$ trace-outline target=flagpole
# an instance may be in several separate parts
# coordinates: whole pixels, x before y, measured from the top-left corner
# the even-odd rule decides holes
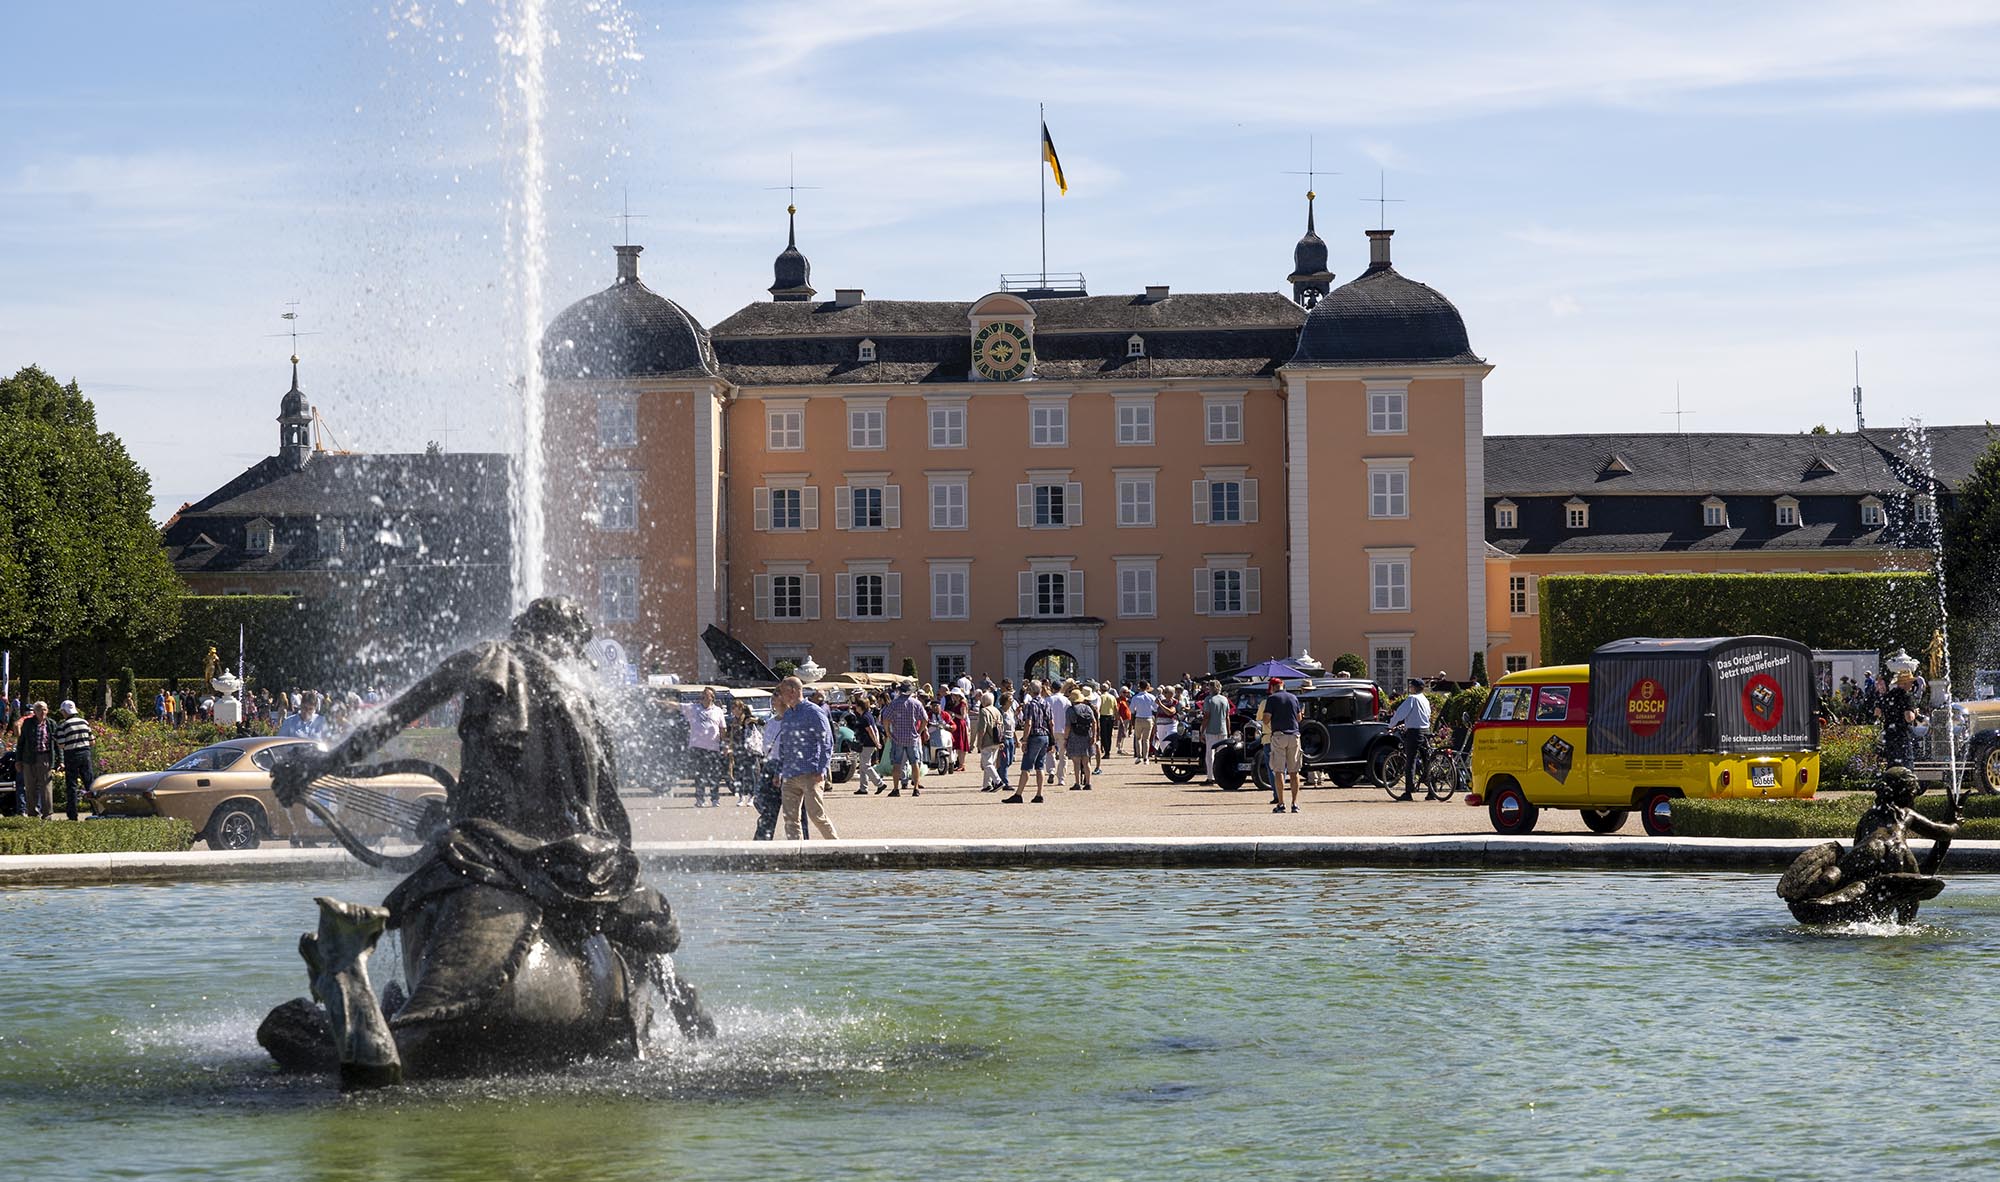
[[[1047,137],[1045,119],[1045,107],[1038,102],[1037,172],[1040,183],[1040,232],[1041,254],[1041,287],[1047,289],[1046,252],[1046,189],[1047,171],[1044,167],[1045,144]]]

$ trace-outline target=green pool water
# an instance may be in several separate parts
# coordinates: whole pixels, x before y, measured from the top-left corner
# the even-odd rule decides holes
[[[1958,879],[1913,929],[1814,934],[1791,925],[1765,876],[1268,870],[710,874],[661,879],[689,933],[679,968],[702,986],[723,1031],[705,1046],[663,1037],[649,1063],[585,1065],[560,1075],[435,1084],[345,1098],[324,1081],[276,1075],[253,1042],[263,1010],[304,990],[295,937],[313,922],[315,892],[374,901],[386,881],[0,891],[0,1178],[431,1179],[1664,1178],[1976,1178],[2000,1164],[1990,1010],[2000,979],[2000,880]]]

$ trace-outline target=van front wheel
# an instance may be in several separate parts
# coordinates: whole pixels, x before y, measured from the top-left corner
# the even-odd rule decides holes
[[[1673,835],[1672,816],[1672,804],[1675,794],[1670,790],[1657,788],[1646,791],[1641,795],[1638,806],[1644,831],[1649,836],[1661,837]]]
[[[1520,786],[1509,783],[1492,789],[1488,797],[1489,818],[1494,830],[1503,835],[1524,835],[1532,831],[1538,819],[1540,809],[1528,800]]]

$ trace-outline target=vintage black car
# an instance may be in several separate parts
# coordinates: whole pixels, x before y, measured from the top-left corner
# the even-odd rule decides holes
[[[1372,781],[1372,769],[1379,756],[1396,745],[1380,715],[1381,689],[1368,680],[1343,679],[1314,680],[1311,688],[1295,691],[1303,708],[1300,743],[1307,782],[1317,782],[1322,776],[1341,788]],[[1261,734],[1250,725],[1267,692],[1264,684],[1246,684],[1226,688],[1237,711],[1232,720],[1232,739],[1215,751],[1215,780],[1224,790],[1235,791],[1253,778],[1261,786],[1268,786],[1269,778]],[[1182,731],[1174,736],[1160,755],[1162,770],[1172,780],[1185,783],[1203,770],[1203,745],[1199,734]]]

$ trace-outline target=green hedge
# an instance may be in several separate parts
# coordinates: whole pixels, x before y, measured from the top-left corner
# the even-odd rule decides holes
[[[1821,838],[1851,842],[1858,820],[1872,802],[1872,794],[1856,794],[1813,800],[1687,799],[1673,802],[1673,828],[1676,836],[1746,838]],[[2000,796],[1975,796],[1967,798],[1961,838],[1969,839],[2000,839]],[[1930,793],[1918,799],[1916,807],[1921,814],[1942,821],[1948,806],[1942,794]]]
[[[1546,664],[1585,662],[1600,644],[1627,637],[1694,637],[1761,634],[1791,638],[1814,648],[1890,651],[1899,646],[1920,656],[1928,651],[1939,620],[1933,575],[1915,572],[1875,572],[1833,575],[1808,573],[1626,576],[1550,575],[1540,580],[1541,650]]]
[[[34,818],[0,817],[0,855],[129,852],[183,852],[190,848],[194,838],[194,827],[186,820],[163,818],[92,819],[73,823],[66,820],[42,821]]]

